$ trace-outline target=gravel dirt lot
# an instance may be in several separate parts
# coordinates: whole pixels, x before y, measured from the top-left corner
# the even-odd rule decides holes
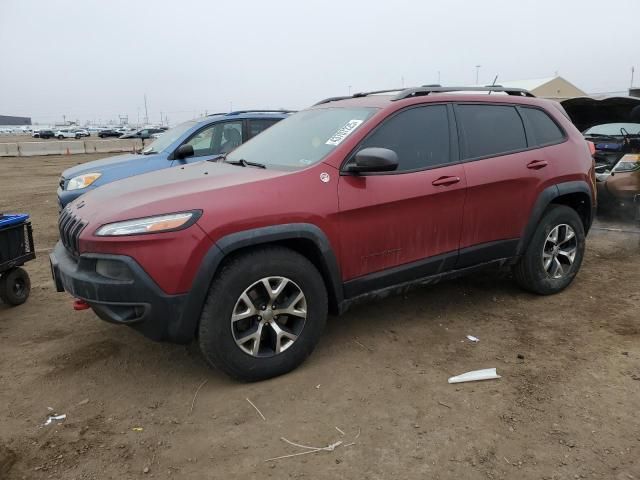
[[[57,238],[55,189],[59,173],[70,165],[94,159],[100,155],[0,159],[0,211],[26,211],[32,215],[39,258],[26,266],[32,278],[32,295],[26,304],[16,308],[0,307],[0,479],[122,479],[145,478],[218,479],[236,478],[349,479],[640,479],[640,238],[638,226],[613,219],[599,221],[588,238],[587,255],[578,279],[563,293],[550,297],[537,297],[518,290],[506,274],[486,273],[416,290],[406,295],[358,307],[339,318],[330,318],[328,328],[315,353],[302,367],[286,376],[255,384],[240,384],[207,367],[195,348],[150,342],[132,330],[101,322],[91,311],[73,312],[69,295],[53,291],[47,255]],[[468,384],[448,385],[448,376],[495,366],[502,379]],[[280,439],[318,447],[344,442],[333,450],[270,461],[265,459],[305,451]],[[64,423],[40,426],[51,413],[67,414]],[[481,339],[476,345],[465,339],[467,333]],[[251,400],[265,416],[264,421],[246,399]],[[629,232],[603,230],[618,227]]]

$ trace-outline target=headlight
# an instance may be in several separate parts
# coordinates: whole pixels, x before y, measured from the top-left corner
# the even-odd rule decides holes
[[[68,182],[67,189],[68,191],[72,190],[83,189],[89,186],[95,182],[103,174],[95,172],[97,173],[90,173],[81,175],[74,177]]]
[[[176,213],[144,218],[135,219],[108,224],[101,227],[96,231],[95,235],[100,236],[118,236],[165,232],[178,230],[186,228],[194,223],[200,217],[201,211],[190,211],[188,212]]]
[[[640,154],[625,154],[620,160],[613,169],[613,172],[618,173],[628,172],[632,172],[640,169]]]

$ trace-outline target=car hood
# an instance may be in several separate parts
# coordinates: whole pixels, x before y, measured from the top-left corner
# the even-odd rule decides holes
[[[130,162],[147,162],[155,160],[158,154],[147,155],[135,154],[125,154],[117,156],[109,157],[81,164],[70,168],[64,171],[62,175],[66,180],[82,174],[94,172],[99,172],[103,173],[109,170],[119,168],[123,166],[130,166]]]
[[[583,131],[592,126],[607,123],[632,122],[631,113],[636,107],[640,106],[640,98],[620,96],[592,96],[588,97],[577,97],[562,101],[561,104],[569,116],[572,121],[579,130]]]
[[[73,202],[68,206],[74,213],[90,223],[101,224],[127,219],[144,217],[159,214],[202,209],[211,205],[214,192],[218,193],[217,198],[229,200],[224,192],[239,186],[253,183],[258,184],[291,172],[236,166],[224,163],[203,161],[179,167],[174,167],[132,177],[105,185],[89,192]]]

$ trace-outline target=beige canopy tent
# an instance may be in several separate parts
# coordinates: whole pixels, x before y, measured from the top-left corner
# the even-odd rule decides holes
[[[559,101],[577,97],[583,97],[588,94],[560,76],[551,77],[525,80],[505,81],[498,81],[499,84],[505,87],[526,89],[532,93],[537,97],[547,98]]]

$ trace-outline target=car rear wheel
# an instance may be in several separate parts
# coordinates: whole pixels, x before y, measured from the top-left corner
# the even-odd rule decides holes
[[[213,282],[202,312],[199,328],[199,343],[202,352],[208,362],[233,377],[245,381],[257,381],[284,374],[299,366],[312,352],[318,341],[325,326],[327,314],[327,292],[321,275],[312,263],[305,257],[292,250],[278,247],[267,247],[239,255],[226,262]]]
[[[514,275],[518,284],[523,288],[537,294],[546,295],[557,293],[561,291],[571,283],[579,271],[583,259],[585,247],[585,236],[583,223],[576,211],[569,207],[562,205],[552,205],[546,212],[540,222],[529,244],[525,253],[514,268]]]
[[[29,296],[31,284],[29,275],[24,269],[17,267],[19,268],[14,268],[2,274],[0,278],[0,299],[6,304],[16,306],[24,303]]]

